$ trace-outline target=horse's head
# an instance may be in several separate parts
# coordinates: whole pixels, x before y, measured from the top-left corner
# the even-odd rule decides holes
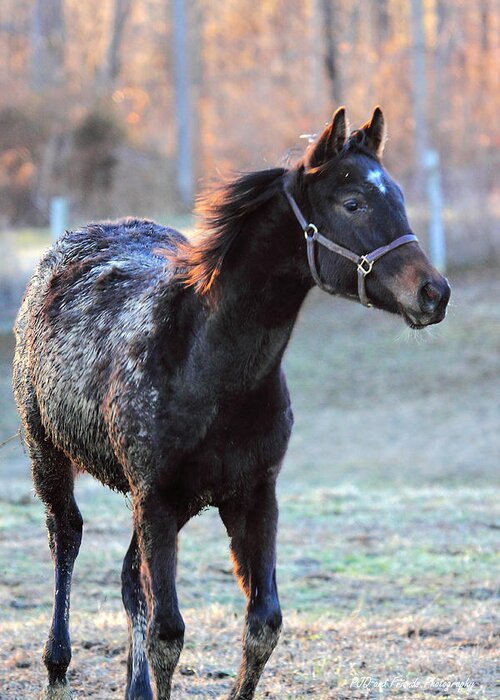
[[[305,230],[310,268],[316,282],[327,291],[360,299],[365,304],[402,315],[410,327],[419,328],[441,321],[445,316],[450,290],[447,280],[433,267],[411,231],[407,218],[402,191],[380,163],[385,139],[384,117],[381,110],[376,108],[369,123],[348,136],[344,108],[340,108],[319,138],[309,149],[299,169],[302,173],[302,197],[306,204],[309,218],[305,221],[293,197],[288,196],[297,217]]]

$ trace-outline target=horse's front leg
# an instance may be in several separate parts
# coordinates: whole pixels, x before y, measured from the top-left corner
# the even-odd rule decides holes
[[[262,485],[255,493],[250,503],[246,505],[236,502],[224,505],[220,510],[221,516],[231,538],[231,552],[233,557],[235,572],[248,600],[243,640],[243,652],[241,665],[237,681],[230,694],[230,700],[249,700],[254,697],[254,692],[264,667],[277,643],[281,629],[282,617],[278,597],[275,574],[276,548],[275,544],[278,514],[274,482]]]
[[[148,493],[134,494],[133,498],[135,526],[140,549],[142,566],[141,571],[148,609],[148,617],[146,643],[148,658],[156,692],[154,696],[155,700],[170,700],[172,677],[183,646],[184,632],[185,626],[179,610],[175,584],[177,535],[180,524],[176,511],[168,506],[160,495],[152,490]]]

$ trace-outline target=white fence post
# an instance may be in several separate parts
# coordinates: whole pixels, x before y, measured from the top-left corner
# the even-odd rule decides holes
[[[64,232],[68,225],[68,201],[66,197],[56,196],[51,199],[50,204],[50,223],[51,237],[53,241],[57,240]]]
[[[431,259],[434,265],[439,271],[444,273],[446,270],[446,246],[445,233],[443,221],[443,199],[440,169],[439,155],[437,151],[432,149],[426,149],[424,158],[425,176],[430,218],[429,223],[429,240]]]

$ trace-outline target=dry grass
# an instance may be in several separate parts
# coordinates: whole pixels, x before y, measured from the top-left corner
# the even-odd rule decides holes
[[[490,698],[497,697],[494,682],[497,563],[498,519],[499,395],[500,281],[487,270],[452,279],[455,303],[446,322],[426,336],[402,337],[400,320],[316,295],[306,305],[286,361],[296,414],[296,428],[280,483],[281,514],[278,576],[285,621],[283,636],[259,687],[259,697],[280,698]],[[50,618],[52,573],[39,502],[31,495],[26,458],[13,442],[2,449],[0,479],[0,699],[13,700],[36,697],[45,680],[40,654]],[[76,567],[72,608],[73,661],[70,675],[77,697],[107,700],[124,695],[126,624],[120,601],[119,571],[130,533],[130,515],[125,500],[86,478],[78,484],[78,498],[86,523],[83,546]],[[186,644],[175,680],[175,698],[224,697],[237,667],[244,604],[229,571],[226,536],[215,511],[209,511],[190,522],[181,535],[179,595],[187,627]],[[17,428],[8,393],[8,363],[13,344],[3,339],[0,429],[5,437]]]

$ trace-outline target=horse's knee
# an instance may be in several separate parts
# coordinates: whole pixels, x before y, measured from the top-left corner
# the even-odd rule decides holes
[[[282,626],[282,614],[278,605],[263,610],[255,609],[249,611],[248,615],[245,645],[247,652],[260,658],[268,658],[274,649],[278,641]]]
[[[170,698],[172,676],[179,659],[182,650],[184,637],[184,624],[180,615],[165,616],[161,615],[150,621],[147,634],[147,654],[155,680],[157,697],[163,699]]]
[[[159,616],[156,621],[156,628],[158,639],[165,642],[176,642],[182,644],[184,640],[185,626],[184,622],[180,614],[177,615]]]
[[[171,657],[172,661],[178,657],[182,649],[184,641],[185,626],[182,618],[179,614],[165,615],[159,614],[149,624],[147,636],[147,646],[149,655],[154,654],[162,654]]]
[[[262,629],[269,629],[274,632],[280,632],[282,624],[282,615],[280,607],[277,607],[270,610],[266,610],[264,613],[254,612],[249,614],[249,627],[257,633]]]

